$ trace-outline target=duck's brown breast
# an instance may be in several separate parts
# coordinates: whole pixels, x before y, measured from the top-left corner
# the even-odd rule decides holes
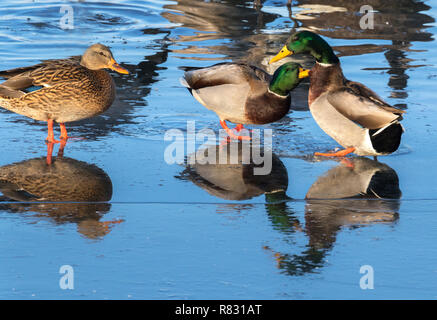
[[[246,102],[245,111],[246,117],[250,124],[265,124],[274,122],[279,120],[285,116],[289,112],[291,99],[289,95],[283,97],[270,92],[267,92],[261,95],[253,97],[249,97]]]
[[[308,97],[308,103],[309,107],[322,93],[329,91],[334,90],[343,86],[345,80],[341,68],[340,63],[334,65],[326,66],[316,63],[311,70],[310,75],[310,87]]]
[[[103,70],[88,70],[88,75],[82,81],[69,84],[66,84],[65,88],[66,94],[62,97],[61,101],[64,100],[64,105],[59,105],[58,110],[52,110],[51,118],[58,122],[65,122],[76,121],[92,117],[100,114],[107,110],[112,104],[115,98],[115,86],[112,78],[109,73]]]
[[[113,80],[109,73],[103,70],[99,70],[97,71],[92,71],[95,75],[95,81],[94,81],[96,89],[95,93],[96,95],[95,99],[97,104],[101,105],[102,109],[106,110],[106,109],[110,107],[113,102],[115,98],[115,85]]]

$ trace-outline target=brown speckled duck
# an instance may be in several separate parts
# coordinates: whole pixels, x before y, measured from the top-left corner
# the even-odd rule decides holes
[[[48,132],[47,141],[54,143],[60,142],[54,139],[53,128],[53,120],[60,124],[61,132],[60,140],[67,141],[68,135],[65,126],[66,122],[76,121],[95,116],[100,114],[107,110],[113,102],[115,97],[115,86],[109,73],[102,69],[107,68],[123,74],[130,73],[115,61],[109,48],[101,44],[94,44],[88,48],[81,57],[73,57],[68,59],[48,60],[36,65],[0,71],[0,76],[8,80],[0,84],[0,106],[6,109],[39,121],[48,121]]]

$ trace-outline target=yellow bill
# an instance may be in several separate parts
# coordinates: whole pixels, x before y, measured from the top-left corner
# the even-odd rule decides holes
[[[298,76],[300,80],[301,79],[309,76],[310,70],[311,69],[307,69],[299,68],[299,72]]]
[[[111,62],[109,68],[110,69],[122,74],[129,74],[129,71],[126,69],[122,67],[113,59],[111,59]]]
[[[278,61],[288,56],[293,54],[293,51],[288,50],[288,49],[285,45],[278,54],[269,61],[269,65],[270,64],[274,62]]]

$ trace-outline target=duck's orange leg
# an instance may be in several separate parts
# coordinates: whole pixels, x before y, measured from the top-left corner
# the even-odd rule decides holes
[[[57,157],[60,158],[62,158],[64,154],[64,149],[66,145],[67,141],[67,140],[62,139],[60,143],[60,147],[59,148]]]
[[[355,151],[355,149],[354,147],[350,147],[345,149],[334,153],[325,153],[315,152],[314,155],[317,156],[334,157],[343,157]]]
[[[64,123],[60,123],[60,128],[61,132],[60,139],[63,140],[67,141],[69,137],[68,136],[66,128]]]
[[[237,124],[237,126],[235,128],[236,131],[239,132],[244,129],[246,129],[243,124]]]
[[[54,144],[53,142],[47,142],[47,152],[46,161],[47,165],[51,165],[52,163],[52,156]]]
[[[225,120],[220,120],[220,123],[223,128],[229,136],[230,137],[233,139],[240,140],[251,140],[251,137],[249,136],[241,136],[234,134],[232,130],[228,127]],[[237,132],[241,131],[244,128],[242,124],[238,124],[236,128]]]
[[[224,138],[220,141],[220,146],[222,147],[229,144],[231,140],[231,139],[229,136]]]
[[[47,139],[46,137],[47,142],[52,143],[59,143],[60,141],[54,139],[53,125],[53,121],[54,120],[50,119],[47,122],[48,132]]]
[[[65,124],[66,123],[60,123],[60,127],[61,133],[60,137],[61,141],[65,141],[74,139],[75,140],[83,140],[86,138],[80,137],[73,137],[68,135],[67,130]]]

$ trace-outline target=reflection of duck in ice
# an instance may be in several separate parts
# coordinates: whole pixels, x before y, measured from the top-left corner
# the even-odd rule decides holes
[[[386,164],[363,157],[348,159],[324,174],[311,186],[306,196],[307,199],[328,199],[351,198],[361,197],[364,198],[383,198],[396,199],[400,198],[401,194],[399,187],[399,181],[396,172]]]
[[[335,242],[337,232],[343,227],[348,226],[357,227],[379,223],[393,223],[398,219],[399,201],[395,201],[401,197],[398,176],[392,168],[382,163],[362,157],[358,157],[349,160],[331,169],[319,178],[310,188],[306,196],[307,202],[305,210],[305,232],[309,238],[309,246],[305,251],[299,254],[285,254],[275,251],[271,248],[265,248],[272,251],[280,269],[291,275],[302,275],[323,266],[326,255]]]
[[[58,223],[73,222],[78,223],[78,231],[88,237],[93,238],[105,235],[109,232],[112,224],[120,221],[99,222],[100,218],[110,209],[111,205],[107,202],[112,198],[112,184],[110,178],[103,170],[92,164],[69,158],[56,157],[52,164],[48,166],[45,158],[36,158],[0,167],[0,191],[4,194],[0,199],[4,203],[0,205],[0,209],[15,212],[37,212],[49,216]]]
[[[312,185],[307,194],[306,218],[307,228],[311,241],[316,242],[323,241],[322,247],[330,246],[331,242],[335,241],[335,234],[344,225],[363,225],[375,223],[393,222],[398,219],[399,201],[392,201],[401,197],[401,192],[399,188],[399,180],[395,171],[385,164],[362,157],[351,159],[347,165],[342,164],[330,170],[322,176]]]
[[[232,200],[244,200],[265,194],[267,198],[286,198],[285,193],[288,186],[288,176],[286,168],[281,161],[276,155],[272,154],[271,161],[271,166],[266,162],[270,161],[269,155],[259,148],[255,147],[248,143],[242,142],[231,142],[226,149],[226,160],[220,159],[223,152],[223,146],[212,146],[204,150],[200,150],[195,154],[189,156],[188,163],[191,163],[182,174],[183,178],[191,181],[212,195],[223,199]],[[260,154],[264,159],[264,163],[260,164],[255,164],[253,154]],[[265,174],[256,174],[257,167],[259,169],[266,168]],[[233,147],[236,147],[236,153],[232,153]],[[216,161],[206,161],[207,159]],[[246,150],[243,145],[247,146]]]

